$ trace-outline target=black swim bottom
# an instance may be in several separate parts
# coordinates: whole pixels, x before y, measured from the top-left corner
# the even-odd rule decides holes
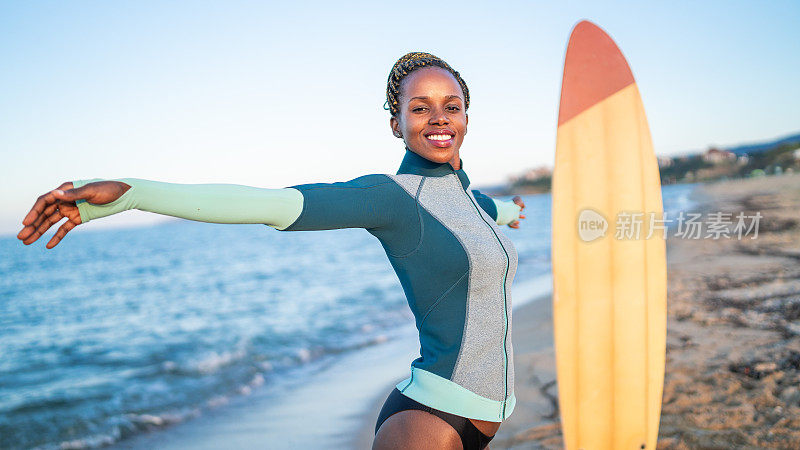
[[[461,438],[464,450],[483,450],[494,437],[487,436],[477,429],[469,419],[452,414],[440,411],[424,405],[404,395],[396,388],[395,388],[388,397],[380,411],[375,429],[375,435],[383,423],[393,414],[406,410],[419,410],[427,412],[441,418],[453,427]]]

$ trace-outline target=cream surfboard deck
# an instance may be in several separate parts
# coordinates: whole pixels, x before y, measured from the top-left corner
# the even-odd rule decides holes
[[[666,262],[659,172],[639,91],[627,62],[612,39],[597,26],[585,20],[576,25],[571,34],[566,53],[559,110],[556,157],[552,193],[552,257],[554,281],[553,309],[558,391],[563,435],[566,449],[655,449],[660,415],[665,362],[666,318]],[[651,222],[655,229],[649,238]]]

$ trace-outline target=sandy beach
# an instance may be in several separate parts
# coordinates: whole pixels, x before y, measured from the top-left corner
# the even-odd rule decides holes
[[[753,240],[753,230],[740,240],[735,237],[705,238],[705,227],[701,239],[677,238],[671,231],[667,242],[668,274],[668,329],[666,370],[658,448],[793,448],[800,440],[800,256],[800,175],[721,181],[697,187],[693,195],[704,224],[710,212],[761,214],[757,237]],[[515,309],[513,320],[513,338],[515,354],[517,407],[511,417],[503,424],[491,445],[491,449],[562,449],[559,419],[552,331],[552,304],[549,296]],[[369,449],[375,420],[384,398],[376,398],[353,447]]]
[[[761,214],[758,237],[738,239],[671,240],[668,246],[668,332],[666,373],[658,448],[796,448],[800,438],[800,309],[800,226],[800,175],[724,181],[707,185],[698,192],[702,211]]]

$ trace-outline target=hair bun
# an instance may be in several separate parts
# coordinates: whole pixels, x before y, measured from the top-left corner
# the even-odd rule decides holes
[[[387,82],[387,99],[385,103],[392,116],[396,116],[399,111],[397,106],[400,94],[400,86],[403,79],[415,69],[426,66],[435,66],[440,67],[450,72],[455,78],[463,91],[466,111],[469,106],[469,92],[465,82],[458,72],[453,69],[443,60],[429,53],[423,52],[409,52],[398,59],[391,69]]]

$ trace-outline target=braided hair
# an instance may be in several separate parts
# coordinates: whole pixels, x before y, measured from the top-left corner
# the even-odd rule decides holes
[[[384,105],[384,109],[388,109],[394,118],[399,111],[400,86],[403,79],[413,71],[419,68],[431,66],[437,66],[450,72],[458,82],[464,94],[465,112],[469,106],[469,91],[465,82],[457,71],[450,67],[445,61],[429,53],[423,52],[410,52],[403,56],[394,64],[388,78],[387,85],[387,100]]]

